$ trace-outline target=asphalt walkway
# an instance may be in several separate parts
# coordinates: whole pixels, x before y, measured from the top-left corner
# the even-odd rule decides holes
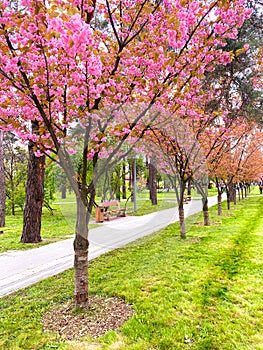
[[[0,254],[0,296],[8,295],[12,292],[30,285],[48,277],[73,267],[74,252],[73,249],[73,238],[46,245],[41,247],[23,251],[10,251]],[[157,212],[142,216],[129,216],[122,218],[118,218],[105,222],[98,227],[90,230],[89,235],[90,246],[89,251],[89,261],[104,253],[124,246],[130,242],[159,230],[178,220],[178,212],[177,207]],[[186,217],[202,210],[201,200],[193,200],[185,206],[185,215]],[[216,197],[209,197],[209,206],[215,205],[217,200]]]

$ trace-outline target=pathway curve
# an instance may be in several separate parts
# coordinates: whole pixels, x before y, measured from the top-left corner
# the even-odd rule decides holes
[[[8,295],[12,292],[25,287],[70,268],[73,267],[73,238],[36,248],[22,251],[10,251],[0,254],[0,296]],[[129,216],[122,218],[112,219],[111,221],[105,222],[98,227],[90,230],[89,235],[90,244],[89,253],[89,260],[93,259],[106,252],[123,246],[137,239],[157,231],[178,220],[177,208],[173,208],[142,216]],[[196,213],[202,210],[201,200],[193,200],[185,206],[185,215],[188,216]],[[209,197],[209,206],[216,204],[216,197]]]

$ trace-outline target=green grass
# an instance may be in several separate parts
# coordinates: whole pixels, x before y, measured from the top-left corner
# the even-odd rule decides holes
[[[64,239],[70,238],[74,233],[74,224],[75,220],[74,213],[72,208],[67,212],[65,209],[61,210],[58,205],[53,205],[54,210],[54,214],[52,216],[44,207],[43,212],[41,230],[41,236],[43,240],[41,243],[35,244],[26,244],[20,243],[20,240],[22,232],[23,219],[23,215],[20,211],[14,216],[8,215],[6,218],[6,226],[3,230],[4,234],[0,235],[0,253],[4,252],[8,250],[20,250],[34,248],[51,243]],[[96,227],[97,225],[93,224],[89,227]]]
[[[229,215],[224,207],[224,215],[219,219],[216,215],[216,207],[210,210],[210,219],[214,224],[208,227],[200,226],[201,216],[195,216],[195,223],[188,232],[187,240],[179,240],[179,224],[174,224],[159,232],[131,244],[127,247],[107,254],[96,259],[89,264],[90,293],[108,297],[116,296],[124,299],[134,307],[134,315],[117,333],[113,331],[95,340],[87,338],[77,346],[66,342],[53,333],[42,332],[41,318],[46,311],[72,298],[73,294],[73,271],[71,270],[41,282],[31,287],[1,299],[0,308],[0,349],[84,349],[84,345],[96,342],[104,349],[121,349],[142,350],[157,349],[186,350],[190,349],[199,350],[263,350],[263,311],[262,304],[263,292],[262,288],[263,266],[263,197],[257,195],[237,203]]]
[[[14,250],[34,248],[42,245],[54,242],[58,240],[69,238],[73,234],[74,230],[68,223],[60,212],[57,207],[52,216],[45,208],[43,211],[42,224],[41,235],[43,242],[36,244],[23,244],[19,242],[21,237],[23,220],[23,216],[21,212],[18,213],[14,216],[10,216],[12,215],[6,217],[6,226],[4,229],[4,234],[0,236],[0,252],[3,252],[7,250]]]

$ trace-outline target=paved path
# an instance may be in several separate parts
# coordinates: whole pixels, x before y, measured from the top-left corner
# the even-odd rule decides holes
[[[50,276],[57,274],[73,266],[73,238],[25,251],[10,251],[0,254],[0,296],[6,295],[12,292],[30,285]],[[161,229],[174,222],[178,221],[178,215],[176,207],[159,212],[137,217],[133,216],[122,218],[113,219],[109,222],[105,222],[98,227],[90,230],[89,237],[90,242],[89,257],[89,261],[106,252],[123,246],[141,237],[148,235]],[[185,215],[188,216],[196,213],[202,210],[201,204],[201,200],[193,200],[185,206]],[[216,204],[216,197],[209,197],[209,206]]]

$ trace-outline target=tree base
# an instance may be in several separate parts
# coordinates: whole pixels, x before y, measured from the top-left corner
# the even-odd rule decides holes
[[[42,239],[38,240],[32,240],[28,239],[30,240],[25,239],[21,239],[20,242],[20,243],[27,244],[34,244],[41,243],[43,240]]]

